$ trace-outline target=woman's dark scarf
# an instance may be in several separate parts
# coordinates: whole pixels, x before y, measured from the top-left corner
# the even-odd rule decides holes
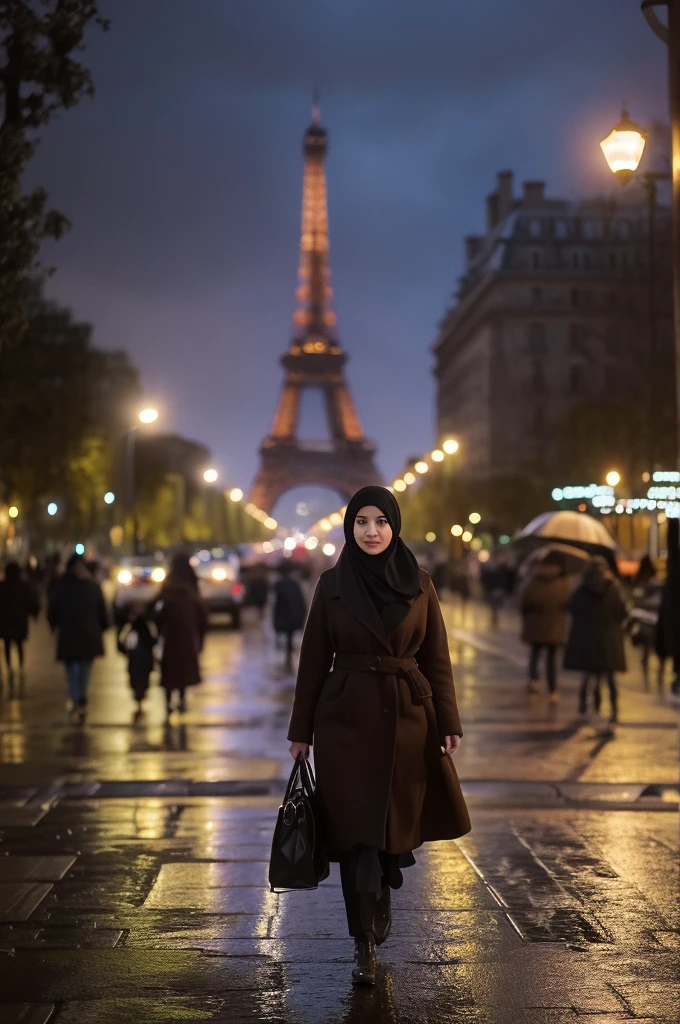
[[[338,561],[340,595],[366,620],[366,625],[371,623],[388,637],[406,617],[415,598],[420,591],[419,567],[415,557],[400,537],[401,517],[399,506],[394,496],[388,489],[378,486],[369,486],[361,489],[352,497],[345,512],[344,523],[345,545]],[[361,549],[354,538],[354,523],[360,508],[374,505],[384,514],[392,530],[392,538],[387,550],[372,556]]]

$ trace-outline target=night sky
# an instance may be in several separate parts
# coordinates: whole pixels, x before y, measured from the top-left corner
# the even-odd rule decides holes
[[[597,145],[618,117],[623,98],[638,122],[666,116],[665,49],[645,24],[636,0],[271,0],[102,0],[101,8],[113,21],[109,33],[90,32],[84,58],[95,75],[96,97],[61,115],[45,135],[28,177],[48,187],[52,202],[72,219],[73,231],[44,256],[58,268],[47,291],[94,325],[97,345],[127,348],[141,372],[146,394],[162,407],[164,426],[209,444],[226,482],[247,488],[256,469],[258,444],[269,429],[282,377],[278,358],[289,342],[296,277],[302,171],[301,138],[309,120],[312,90],[321,89],[322,120],[330,135],[328,173],[332,271],[340,339],[350,357],[348,376],[367,434],[378,441],[380,468],[392,479],[406,456],[424,451],[434,442],[434,393],[429,350],[460,273],[463,236],[483,230],[485,198],[499,169],[512,168],[519,179],[546,179],[551,196],[598,193],[614,187]],[[318,409],[312,401],[304,416],[305,434],[319,436]]]

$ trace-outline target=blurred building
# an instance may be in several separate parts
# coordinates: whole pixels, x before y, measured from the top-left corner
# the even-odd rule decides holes
[[[438,437],[455,436],[461,443],[461,470],[471,480],[535,485],[541,492],[552,482],[597,478],[602,460],[632,475],[669,462],[673,455],[673,355],[671,305],[671,212],[662,194],[656,207],[654,254],[654,341],[650,351],[649,214],[645,191],[634,183],[614,197],[574,201],[550,198],[542,181],[527,181],[517,196],[511,170],[498,173],[496,190],[486,198],[486,232],[465,239],[465,267],[454,304],[443,320],[435,345]],[[506,500],[514,487],[501,487]]]

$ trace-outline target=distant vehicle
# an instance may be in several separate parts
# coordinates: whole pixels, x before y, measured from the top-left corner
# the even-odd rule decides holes
[[[245,594],[245,589],[239,578],[240,572],[240,563],[237,553],[215,548],[212,552],[206,550],[197,552],[191,560],[199,581],[199,593],[206,606],[209,615],[228,614],[231,619],[231,625],[235,630],[241,627],[241,610]]]
[[[113,600],[114,621],[119,625],[126,621],[131,605],[140,602],[146,604],[155,597],[166,576],[166,569],[163,562],[148,556],[122,558],[115,572],[116,587]]]

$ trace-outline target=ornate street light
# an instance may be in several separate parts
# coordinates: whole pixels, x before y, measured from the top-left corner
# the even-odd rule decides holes
[[[625,106],[620,119],[609,134],[600,143],[604,155],[611,170],[625,183],[629,181],[639,165],[645,146],[647,134],[639,125],[632,121]]]

